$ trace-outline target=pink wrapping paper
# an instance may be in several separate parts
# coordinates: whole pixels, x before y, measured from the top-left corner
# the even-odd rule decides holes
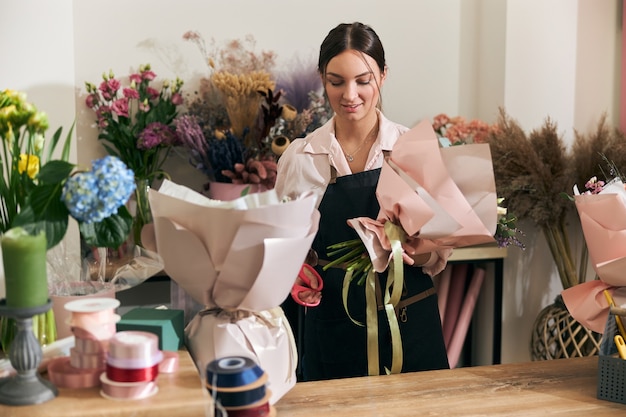
[[[605,186],[599,194],[578,194],[576,187],[574,197],[591,263],[599,279],[574,286],[561,292],[563,299],[571,315],[584,326],[598,333],[603,333],[610,308],[602,292],[606,289],[613,293],[620,287],[626,286],[626,276],[623,272],[626,267],[626,193],[623,183],[616,179]],[[614,297],[616,304],[619,299]]]
[[[279,306],[288,295],[317,232],[319,217],[312,194],[287,202],[279,202],[274,191],[253,194],[228,202],[211,200],[191,190],[166,181],[158,191],[150,190],[150,202],[154,219],[154,230],[157,249],[164,261],[164,268],[170,277],[196,301],[205,306],[205,310],[194,317],[185,330],[186,344],[202,376],[207,364],[217,358],[236,354],[252,358],[268,373],[273,405],[296,383],[295,371],[297,362],[294,342],[289,325]]]
[[[356,230],[366,246],[375,270],[381,272],[387,268],[390,258],[390,244],[383,231],[385,221],[390,221],[401,226],[408,238],[403,244],[404,251],[412,255],[459,247],[492,242],[497,223],[497,199],[490,151],[488,144],[474,144],[441,148],[431,124],[424,120],[399,138],[392,151],[390,159],[383,164],[377,189],[377,195],[381,208],[377,219],[359,218],[349,220],[349,224]]]
[[[447,346],[448,359],[451,368],[457,367],[460,356],[472,318],[476,304],[485,276],[485,270],[482,268],[475,268],[474,272],[471,279],[460,310],[450,342]]]
[[[470,265],[466,263],[461,263],[453,265],[450,282],[444,319],[443,331],[446,347],[449,347],[455,330],[464,299],[467,280],[467,273]]]

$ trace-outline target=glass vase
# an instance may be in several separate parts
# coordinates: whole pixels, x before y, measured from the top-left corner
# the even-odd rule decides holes
[[[152,222],[152,216],[148,196],[149,190],[151,187],[151,182],[147,179],[136,179],[136,188],[134,193],[135,203],[135,209],[132,228],[132,234],[135,245],[142,246],[141,237],[141,233],[144,226],[145,225]]]

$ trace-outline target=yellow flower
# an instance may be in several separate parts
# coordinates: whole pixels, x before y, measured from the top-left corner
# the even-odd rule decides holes
[[[35,155],[24,154],[20,154],[20,158],[18,166],[18,171],[21,175],[25,170],[28,176],[33,180],[39,171],[39,157]]]

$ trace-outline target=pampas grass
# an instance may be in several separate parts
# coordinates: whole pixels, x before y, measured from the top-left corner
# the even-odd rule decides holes
[[[623,172],[626,167],[626,139],[623,133],[615,128],[611,128],[607,125],[605,113],[600,119],[597,125],[596,130],[590,133],[583,133],[575,131],[575,140],[572,147],[571,162],[571,166],[575,168],[573,173],[574,179],[573,184],[577,184],[579,189],[582,191],[586,182],[591,178],[595,176],[607,182],[620,173],[611,171],[610,167],[607,164],[607,160],[620,171]]]
[[[488,138],[491,150],[498,196],[504,198],[504,204],[509,212],[515,213],[519,219],[530,219],[541,229],[545,236],[557,267],[563,288],[568,288],[579,283],[579,278],[574,265],[574,259],[569,243],[566,225],[566,214],[575,207],[563,194],[571,189],[572,181],[569,157],[564,142],[558,132],[556,123],[549,118],[545,120],[542,126],[528,134],[520,127],[519,123],[510,117],[501,108],[496,130]]]

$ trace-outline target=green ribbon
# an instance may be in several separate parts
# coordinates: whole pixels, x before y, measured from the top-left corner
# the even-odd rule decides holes
[[[400,300],[404,281],[402,253],[402,242],[406,236],[402,228],[390,222],[386,222],[384,227],[385,233],[391,243],[392,261],[389,266],[389,270],[383,296],[384,308],[391,333],[392,353],[392,364],[391,369],[386,369],[387,374],[395,374],[401,372],[403,361],[403,350],[401,337],[395,309]],[[373,270],[369,270],[365,282],[367,343],[368,375],[372,376],[379,375],[378,322],[378,309],[375,290],[377,275]],[[344,276],[342,291],[343,305],[347,315],[353,323],[362,327],[366,324],[352,318],[348,308],[348,296],[354,268],[348,267]]]

